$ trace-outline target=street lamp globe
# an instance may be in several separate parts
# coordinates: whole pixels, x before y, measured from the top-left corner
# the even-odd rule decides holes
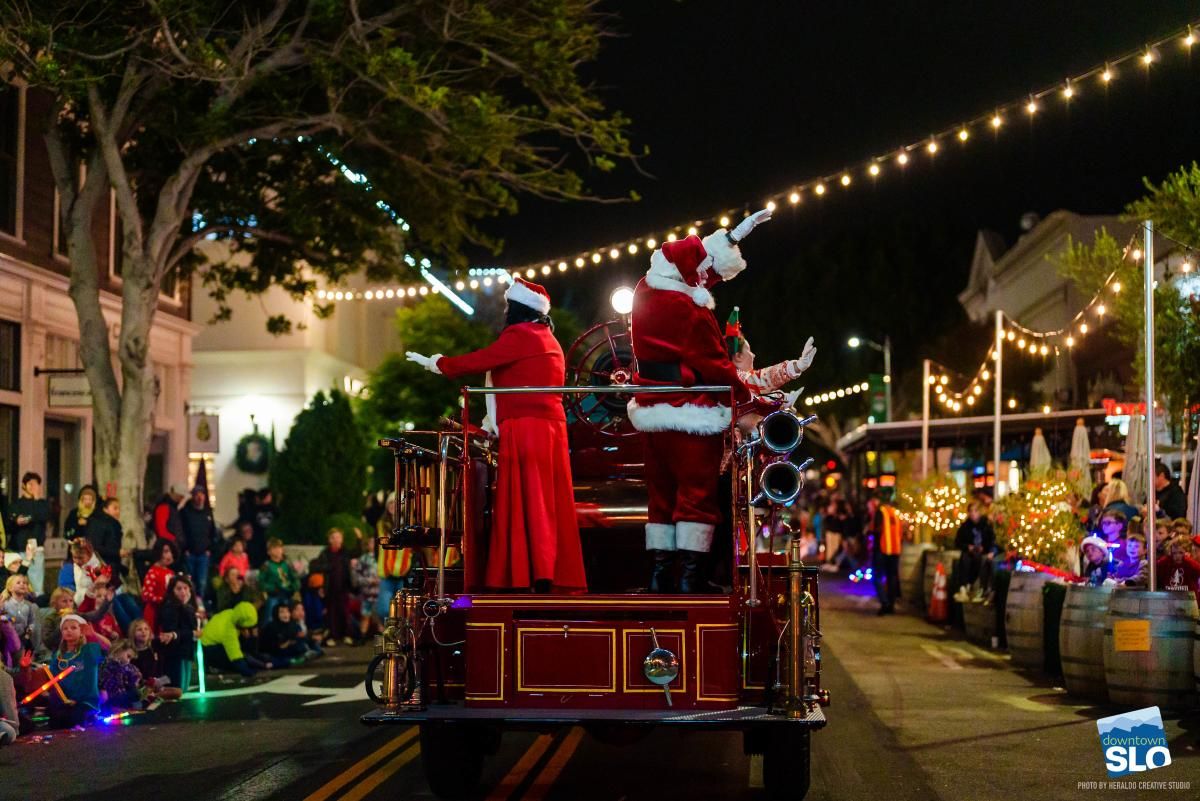
[[[856,336],[849,338],[847,345],[851,348],[858,348],[861,344],[861,339]]]
[[[634,294],[632,289],[622,286],[615,290],[610,297],[610,301],[613,308],[618,314],[625,315],[630,313],[632,309]]]

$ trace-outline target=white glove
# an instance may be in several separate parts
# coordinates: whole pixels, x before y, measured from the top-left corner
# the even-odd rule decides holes
[[[498,428],[490,415],[485,415],[481,422],[481,428],[488,434],[494,437],[498,437],[499,433]]]
[[[797,377],[804,371],[810,367],[815,358],[816,350],[813,344],[813,338],[809,337],[805,345],[800,358],[789,361],[789,371],[793,377]]]
[[[436,374],[441,374],[440,370],[437,366],[437,361],[443,356],[439,353],[432,356],[427,356],[414,352],[406,352],[407,360],[418,364],[427,370]]]
[[[795,408],[798,399],[805,389],[803,386],[793,391],[786,393],[784,398],[785,402],[785,408]]]
[[[768,209],[763,209],[748,216],[734,228],[730,235],[735,242],[739,242],[743,239],[758,225],[771,219],[773,212]]]

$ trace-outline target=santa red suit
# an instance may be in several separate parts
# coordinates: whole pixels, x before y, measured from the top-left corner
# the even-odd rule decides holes
[[[718,497],[718,478],[724,450],[724,435],[732,425],[728,394],[722,393],[637,394],[627,405],[631,424],[646,435],[646,474],[648,501],[646,548],[656,556],[650,591],[668,591],[667,575],[672,552],[682,552],[681,591],[688,592],[699,588],[699,555],[710,550],[715,528],[722,518]],[[744,221],[731,235],[722,229],[702,240],[696,236],[665,244],[651,255],[651,267],[635,288],[631,320],[631,337],[637,368],[632,383],[639,385],[731,385],[736,403],[747,402],[752,396],[729,357],[721,330],[712,311],[713,302],[708,288],[739,273],[746,267],[736,243],[759,222],[769,219],[770,212],[760,212]]]
[[[553,392],[495,396],[493,419],[499,434],[497,490],[484,584],[494,588],[528,588],[539,584],[568,592],[587,589],[574,501],[565,418],[561,397]],[[547,322],[520,322],[507,325],[493,344],[465,355],[424,357],[410,352],[408,358],[450,378],[488,372],[495,387],[563,386],[565,378],[565,357]],[[504,295],[510,304],[522,304],[544,319],[550,310],[550,297],[543,287],[517,278]]]

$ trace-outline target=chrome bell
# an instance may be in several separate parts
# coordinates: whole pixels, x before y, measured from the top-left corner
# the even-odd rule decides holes
[[[650,631],[653,647],[643,661],[643,673],[649,682],[663,687],[666,697],[667,705],[672,706],[669,684],[679,675],[680,665],[678,657],[668,649],[661,648],[658,642],[655,630],[651,627]]]

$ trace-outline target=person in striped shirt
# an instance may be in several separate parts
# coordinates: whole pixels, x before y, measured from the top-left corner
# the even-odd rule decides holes
[[[739,332],[735,342],[731,344],[731,358],[740,378],[755,396],[759,396],[780,390],[787,384],[796,379],[811,365],[815,357],[816,349],[813,344],[813,338],[809,337],[799,358],[787,360],[758,370],[754,366],[755,355],[747,339]],[[804,388],[800,389],[788,394],[789,406]]]

